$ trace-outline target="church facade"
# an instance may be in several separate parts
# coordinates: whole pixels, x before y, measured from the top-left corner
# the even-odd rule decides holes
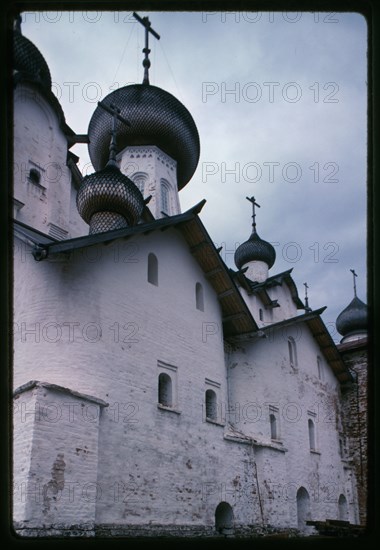
[[[13,519],[15,532],[23,536],[127,536],[152,535],[257,536],[280,532],[295,535],[315,534],[312,523],[333,520],[354,524],[365,524],[366,500],[366,306],[356,297],[338,318],[337,326],[343,337],[341,345],[335,345],[321,317],[324,308],[312,311],[300,298],[291,271],[268,273],[275,265],[275,248],[257,234],[255,199],[250,198],[254,216],[251,229],[247,218],[247,238],[235,252],[236,270],[227,268],[199,216],[204,200],[182,214],[178,191],[189,182],[197,166],[200,149],[198,131],[190,113],[173,95],[149,83],[149,60],[146,53],[144,82],[117,89],[102,100],[91,117],[87,136],[79,135],[66,125],[63,110],[52,92],[50,71],[40,51],[24,36],[17,21],[14,32],[14,310]],[[83,178],[70,147],[81,141],[88,142],[94,173]],[[133,162],[137,169],[129,178],[123,168]]]

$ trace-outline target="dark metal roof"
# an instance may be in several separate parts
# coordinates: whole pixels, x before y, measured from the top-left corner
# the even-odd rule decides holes
[[[307,324],[319,348],[327,360],[339,382],[343,383],[352,381],[352,377],[348,368],[345,364],[335,344],[320,315],[325,311],[326,307],[319,309],[269,325],[264,326],[259,330],[264,334],[276,330],[279,328],[296,324],[303,322]],[[256,339],[258,333],[250,335],[239,335],[233,339],[236,343]]]
[[[336,321],[336,327],[339,333],[343,336],[353,335],[359,332],[367,331],[368,321],[368,306],[355,296],[348,306],[340,313]]]
[[[13,68],[31,81],[40,84],[49,91],[51,88],[52,82],[49,68],[43,56],[36,46],[18,30],[14,30]]]
[[[85,236],[67,240],[63,240],[52,243],[41,243],[35,246],[33,253],[36,260],[40,261],[52,255],[62,253],[68,253],[74,250],[101,243],[108,243],[120,238],[126,239],[139,234],[147,234],[153,231],[162,230],[173,227],[181,233],[188,245],[191,253],[199,264],[218,297],[222,312],[223,333],[226,339],[238,334],[251,333],[257,331],[258,327],[231,276],[229,270],[220,256],[198,215],[206,201],[202,201],[185,213],[174,216],[163,218],[131,227],[100,233]]]
[[[268,242],[261,239],[255,230],[254,230],[248,240],[244,242],[236,249],[234,257],[236,266],[240,269],[242,267],[247,263],[253,261],[262,261],[266,263],[269,269],[272,267],[275,261],[276,255],[274,247]]]
[[[314,317],[310,317],[306,322],[325,357],[337,378],[341,383],[353,381],[352,376],[348,368],[344,362],[333,340],[322,319],[319,314]],[[310,313],[306,313],[305,316],[310,315]],[[323,311],[326,308],[322,308]]]
[[[155,145],[161,149],[177,162],[177,174],[178,188],[181,189],[189,181],[196,169],[200,153],[199,135],[193,119],[188,110],[174,96],[158,87],[144,84],[136,84],[117,89],[108,95],[102,102],[109,107],[113,103],[120,111],[120,115],[130,122],[130,127],[123,125],[118,128],[117,135],[118,153],[127,146],[140,145]],[[109,153],[109,136],[111,131],[112,119],[106,111],[98,106],[93,114],[88,128],[89,144],[89,155],[96,170],[103,168],[107,164]]]

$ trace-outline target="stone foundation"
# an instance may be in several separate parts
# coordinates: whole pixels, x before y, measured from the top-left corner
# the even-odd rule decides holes
[[[85,526],[56,524],[49,527],[32,527],[18,521],[14,526],[15,533],[21,537],[84,538],[114,538],[118,537],[129,538],[166,538],[170,539],[177,538],[254,538],[263,537],[288,538],[304,536],[296,528],[278,528],[267,525],[238,525],[231,529],[226,529],[220,533],[216,531],[215,526],[189,525],[129,525],[107,524],[89,525]]]

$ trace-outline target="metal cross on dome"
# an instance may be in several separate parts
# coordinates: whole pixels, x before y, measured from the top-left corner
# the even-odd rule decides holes
[[[352,271],[353,277],[354,294],[355,298],[357,296],[356,283],[356,277],[358,276],[355,271],[354,269],[350,269],[351,273]]]
[[[255,206],[259,207],[260,209],[260,205],[256,202],[254,197],[253,196],[251,197],[246,197],[247,200],[252,203],[252,222],[253,232],[256,233],[256,227],[255,216],[256,218],[255,210]]]
[[[131,126],[130,122],[120,115],[121,110],[111,103],[109,106],[102,102],[98,102],[98,106],[105,110],[112,116],[112,120],[111,139],[109,150],[109,159],[108,163],[117,166],[116,161],[116,155],[117,151],[116,144],[116,120],[118,120],[127,126]]]
[[[311,307],[310,309],[308,301],[308,296],[307,291],[309,287],[307,283],[306,282],[302,284],[305,286],[305,311],[311,311]]]
[[[151,28],[151,24],[148,17],[141,18],[136,12],[132,12],[135,19],[143,25],[145,29],[145,46],[142,51],[145,55],[143,62],[144,71],[144,75],[143,84],[149,84],[149,74],[148,72],[151,65],[149,58],[149,54],[151,50],[149,48],[149,32],[158,40],[160,39],[160,35],[155,31]]]

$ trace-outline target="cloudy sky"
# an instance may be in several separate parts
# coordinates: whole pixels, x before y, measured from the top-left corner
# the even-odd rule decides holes
[[[218,13],[208,12],[186,13],[140,12],[141,16],[148,15],[161,40],[151,39],[150,82],[174,94],[191,112],[199,131],[201,143],[201,158],[193,178],[179,194],[183,211],[205,198],[207,202],[200,216],[216,245],[223,246],[222,257],[233,268],[233,250],[250,235],[251,207],[244,197],[254,195],[261,206],[256,217],[258,234],[275,246],[277,258],[270,275],[292,268],[302,300],[304,296],[303,282],[308,282],[310,306],[314,309],[327,305],[323,318],[335,340],[340,339],[334,328],[335,318],[353,297],[350,268],[356,268],[358,296],[366,302],[366,225],[367,25],[360,14],[336,13],[266,12]],[[54,92],[60,100],[69,126],[78,133],[86,133],[89,121],[98,101],[118,87],[142,81],[144,32],[129,12],[24,12],[22,31],[41,51],[50,67]],[[93,172],[85,145],[77,145],[72,149],[80,158],[80,168],[86,173]]]

